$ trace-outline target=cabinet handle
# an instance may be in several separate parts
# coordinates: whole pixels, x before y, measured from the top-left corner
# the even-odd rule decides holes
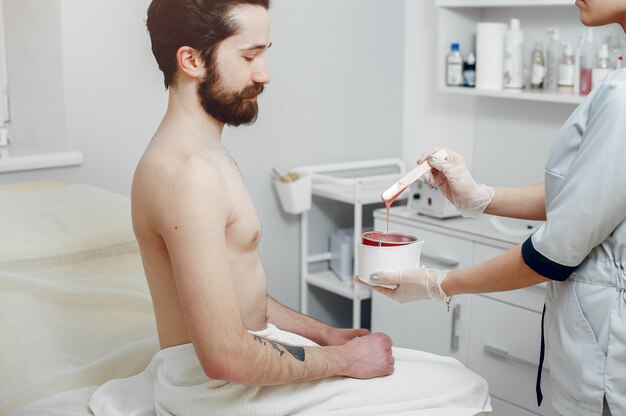
[[[431,261],[452,268],[456,267],[459,265],[459,261],[455,259],[446,257],[444,256],[437,256],[421,255],[422,259],[430,260]]]
[[[457,304],[453,307],[452,316],[451,339],[450,347],[451,351],[457,351],[459,348],[459,344],[460,338],[458,334],[457,327],[457,322],[459,321],[461,313],[461,304]]]
[[[484,351],[489,354],[497,357],[501,359],[522,364],[533,368],[537,367],[538,363],[531,362],[511,355],[505,350],[495,347],[488,345],[484,345]]]

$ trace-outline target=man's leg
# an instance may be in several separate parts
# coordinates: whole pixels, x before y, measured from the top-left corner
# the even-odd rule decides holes
[[[157,411],[166,414],[200,415],[209,413],[217,415],[332,414],[350,415],[385,414],[413,410],[418,416],[421,409],[459,408],[458,414],[472,415],[482,410],[490,410],[487,383],[456,360],[423,352],[403,349],[393,349],[396,360],[395,371],[391,376],[363,380],[339,377],[312,382],[264,387],[242,385],[220,381],[207,381],[192,347],[188,346],[177,351],[177,347],[161,351],[161,366],[158,372],[155,395]]]

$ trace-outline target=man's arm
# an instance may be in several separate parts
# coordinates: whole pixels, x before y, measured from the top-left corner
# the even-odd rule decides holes
[[[342,345],[351,339],[356,337],[368,335],[369,331],[365,329],[343,329],[335,328],[293,310],[281,304],[268,295],[267,298],[267,320],[283,330],[295,333],[311,340],[321,345]]]
[[[534,185],[514,188],[494,188],[495,193],[491,202],[486,208],[484,213],[494,215],[522,219],[543,221],[546,219],[545,200],[545,192],[544,183]]]
[[[220,173],[203,159],[191,158],[178,166],[161,168],[154,179],[160,186],[151,188],[151,222],[166,244],[186,325],[203,370],[210,378],[251,385],[271,385],[293,383],[337,376],[367,378],[390,374],[394,370],[390,339],[382,333],[356,339],[342,346],[315,348],[290,347],[252,335],[244,328],[235,284],[231,271],[225,232],[232,210]]]

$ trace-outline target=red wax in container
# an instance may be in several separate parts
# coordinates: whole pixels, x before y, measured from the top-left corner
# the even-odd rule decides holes
[[[370,231],[362,233],[362,242],[364,245],[377,246],[398,246],[410,244],[416,242],[417,238],[413,236],[405,234],[397,233],[387,233],[380,231]]]

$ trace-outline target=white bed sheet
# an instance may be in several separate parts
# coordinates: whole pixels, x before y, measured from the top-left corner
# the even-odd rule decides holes
[[[0,186],[0,334],[0,415],[89,415],[88,402],[94,389],[109,379],[129,376],[142,371],[159,348],[151,300],[144,275],[139,250],[132,231],[129,198],[85,185],[44,184],[29,184],[16,186]]]
[[[9,416],[94,416],[89,408],[88,403],[97,386],[92,386],[53,395],[29,404],[10,413]]]

